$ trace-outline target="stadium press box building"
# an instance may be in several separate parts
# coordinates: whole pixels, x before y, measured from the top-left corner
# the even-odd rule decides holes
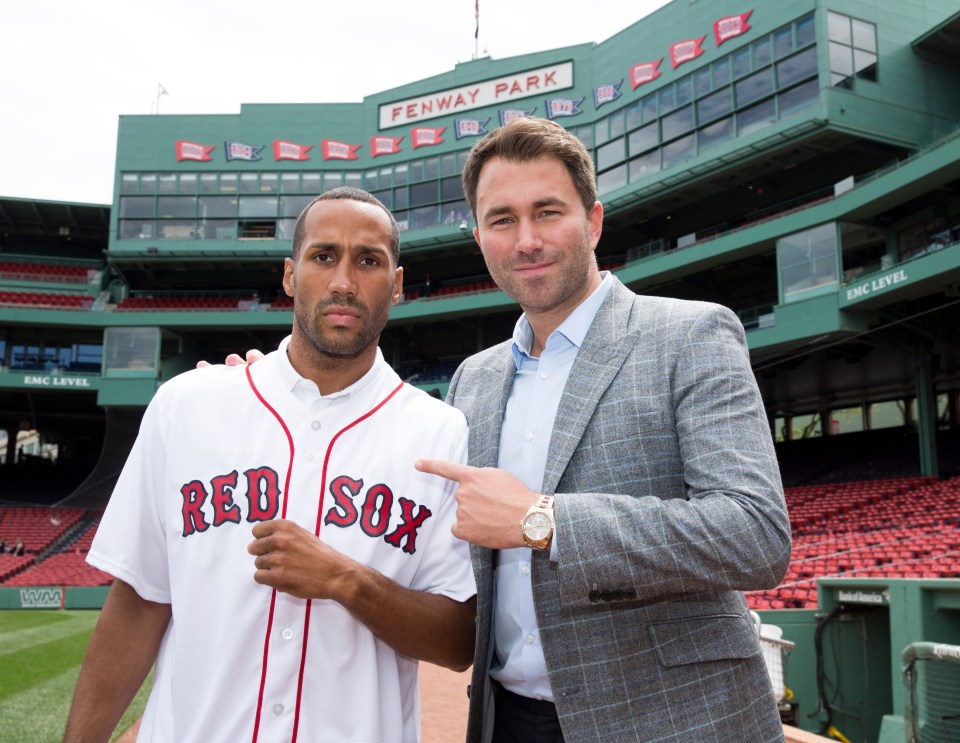
[[[581,139],[595,158],[606,221],[597,260],[637,292],[716,301],[735,309],[746,327],[757,378],[778,440],[895,426],[913,432],[919,473],[934,474],[951,463],[938,460],[937,434],[957,430],[960,318],[960,14],[955,0],[676,0],[606,40],[505,59],[482,58],[354,103],[243,105],[238,114],[123,116],[119,123],[114,200],[109,207],[2,199],[0,221],[3,297],[0,306],[0,415],[8,436],[6,460],[13,461],[17,429],[36,428],[65,455],[120,450],[129,445],[136,416],[163,380],[228,351],[273,347],[289,330],[293,311],[279,284],[296,217],[314,195],[342,184],[368,189],[393,210],[401,227],[406,291],[381,340],[384,355],[406,379],[442,394],[459,360],[510,335],[519,308],[492,284],[472,235],[473,222],[458,180],[468,150],[479,137],[518,116],[553,118]],[[54,265],[80,267],[82,280],[69,283],[29,273]]]

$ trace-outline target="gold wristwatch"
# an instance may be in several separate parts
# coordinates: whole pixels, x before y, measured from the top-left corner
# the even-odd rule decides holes
[[[525,545],[534,549],[548,550],[555,530],[554,506],[554,496],[541,495],[535,504],[529,509],[520,523],[522,539]]]

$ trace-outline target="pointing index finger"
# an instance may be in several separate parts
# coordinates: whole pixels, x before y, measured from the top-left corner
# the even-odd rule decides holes
[[[473,468],[469,466],[444,460],[428,459],[420,459],[415,462],[415,468],[419,471],[430,474],[434,474],[459,483]]]

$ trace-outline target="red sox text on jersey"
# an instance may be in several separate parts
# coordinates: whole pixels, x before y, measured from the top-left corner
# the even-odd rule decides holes
[[[400,523],[388,534],[395,495],[387,484],[376,483],[363,492],[364,481],[343,474],[332,479],[328,490],[334,501],[323,518],[323,523],[347,529],[358,523],[362,532],[370,538],[379,538],[408,554],[415,554],[418,528],[432,515],[430,509],[402,496],[398,500],[401,512]],[[183,527],[182,536],[187,537],[229,523],[240,524],[242,520],[241,508],[235,497],[240,480],[239,470],[235,469],[229,473],[212,477],[208,487],[201,480],[193,480],[181,486]],[[245,492],[241,500],[246,502],[246,521],[252,523],[274,519],[278,515],[281,492],[278,473],[267,465],[244,470]],[[203,508],[209,502],[212,514],[210,521]],[[356,500],[362,493],[363,498],[359,510]]]

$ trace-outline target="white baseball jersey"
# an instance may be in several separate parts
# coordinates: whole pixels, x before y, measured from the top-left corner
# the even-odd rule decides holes
[[[146,411],[137,440],[117,484],[88,557],[89,563],[129,583],[143,599],[172,605],[172,620],[158,654],[154,685],[137,740],[160,743],[413,742],[420,740],[417,661],[398,655],[335,601],[298,599],[254,582],[254,557],[247,552],[254,523],[279,517],[293,520],[336,549],[405,586],[465,601],[476,593],[467,544],[451,536],[456,507],[454,483],[415,471],[412,463],[420,457],[466,462],[467,426],[462,413],[402,382],[379,354],[371,371],[345,391],[322,397],[314,384],[299,377],[286,356],[287,338],[278,350],[250,367],[210,367],[185,373],[163,385]]]

